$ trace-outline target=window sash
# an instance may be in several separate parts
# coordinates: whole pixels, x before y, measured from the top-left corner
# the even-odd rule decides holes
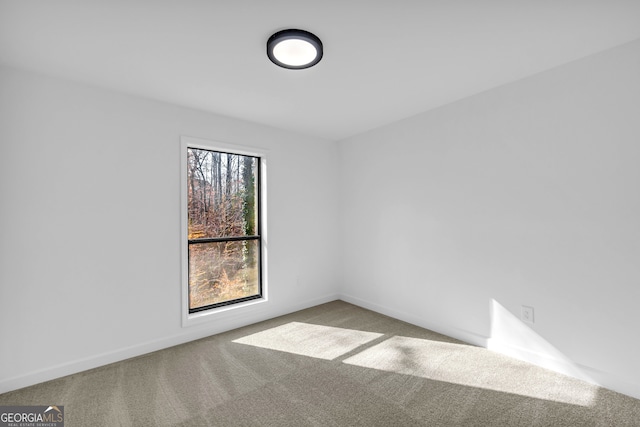
[[[189,239],[188,244],[208,243],[215,242],[235,241],[250,240],[259,240],[261,236],[257,235],[253,235],[249,236],[243,236],[227,237],[209,238],[205,238]]]
[[[262,182],[261,184],[262,173],[261,168],[263,159],[259,156],[239,153],[235,153],[231,150],[227,151],[218,150],[214,148],[204,148],[200,146],[196,146],[186,145],[186,151],[192,149],[245,157],[250,157],[256,160],[256,168],[254,177],[255,181],[255,212],[256,219],[255,230],[257,234],[245,236],[205,237],[193,239],[187,239],[187,292],[190,297],[191,291],[190,271],[191,259],[191,249],[192,245],[211,243],[241,241],[258,241],[257,246],[256,262],[257,274],[257,293],[249,296],[222,301],[215,303],[197,307],[191,307],[191,299],[189,296],[188,309],[188,313],[191,314],[243,302],[262,298],[263,294],[262,237],[261,238],[262,222]],[[190,217],[187,212],[187,219]],[[188,178],[188,169],[186,172]],[[188,193],[188,189],[184,190]]]

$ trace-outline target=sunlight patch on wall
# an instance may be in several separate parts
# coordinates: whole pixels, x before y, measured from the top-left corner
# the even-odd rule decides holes
[[[592,383],[595,382],[579,366],[508,310],[493,298],[491,304],[491,335],[487,343],[488,349],[535,364],[542,367]]]
[[[466,386],[583,406],[589,406],[593,403],[598,387],[512,358],[489,352],[482,348],[466,345],[441,342],[398,336],[386,340],[344,360],[346,364],[414,376]]]
[[[328,360],[332,360],[345,354],[364,344],[380,337],[384,334],[363,331],[296,322],[293,322],[243,337],[232,342],[242,344]]]

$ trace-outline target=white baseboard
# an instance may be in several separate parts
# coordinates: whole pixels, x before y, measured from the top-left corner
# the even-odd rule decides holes
[[[577,363],[567,359],[563,359],[534,351],[497,340],[488,338],[486,348],[491,350],[544,368],[600,386],[638,399],[640,399],[640,385],[630,383],[616,375],[588,366]]]
[[[259,309],[249,312],[245,311],[237,314],[230,313],[222,322],[214,327],[191,329],[185,329],[182,333],[92,356],[71,361],[14,377],[0,380],[0,393],[7,392],[102,366],[128,359],[248,325],[339,299],[344,301],[460,340],[475,345],[482,347],[567,375],[590,382],[640,400],[640,385],[627,382],[617,376],[594,368],[555,358],[501,342],[470,332],[426,321],[422,318],[393,309],[359,298],[344,294],[328,294],[328,295],[284,307],[277,307],[271,305],[265,309]]]
[[[432,322],[428,322],[421,318],[407,313],[364,300],[360,298],[345,294],[341,294],[340,299],[344,301],[399,320],[454,338],[477,346],[486,347],[487,338],[472,332],[450,327],[442,324],[437,324]]]
[[[568,360],[560,359],[495,340],[488,337],[448,326],[429,322],[419,317],[380,305],[351,295],[341,294],[340,299],[344,301],[436,332],[458,339],[467,343],[479,346],[556,372],[586,381],[640,400],[640,385],[631,383],[613,374],[599,370],[595,368],[578,364]]]
[[[252,324],[339,299],[339,294],[329,294],[322,297],[312,299],[283,307],[278,307],[272,303],[264,306],[258,306],[253,310],[245,310],[235,313],[231,311],[223,317],[221,322],[216,322],[214,326],[208,325],[195,328],[183,329],[181,333],[165,337],[91,356],[70,361],[13,377],[0,380],[0,394],[81,372],[167,348]]]

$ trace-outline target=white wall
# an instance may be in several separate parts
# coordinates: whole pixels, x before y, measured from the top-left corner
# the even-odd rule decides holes
[[[638,306],[640,298],[640,41],[635,42],[350,139],[340,143],[343,234],[345,238],[342,269],[344,299],[370,308],[593,381],[640,398],[640,351]],[[535,325],[510,325],[507,317],[519,316],[521,304],[535,307]]]
[[[0,393],[4,391],[251,323],[332,299],[336,297],[337,179],[330,166],[337,162],[337,144],[235,120],[1,67],[0,70]],[[182,328],[180,304],[180,135],[185,135],[268,150],[269,302],[246,309],[226,313],[208,325]]]
[[[154,350],[288,312],[341,296],[347,300],[473,342],[503,351],[640,397],[640,384],[637,304],[640,299],[640,167],[640,41],[350,139],[339,144],[7,68],[0,69],[0,392]],[[179,158],[180,134],[269,150],[269,303],[222,315],[214,324],[182,328],[180,307]],[[523,304],[535,307],[536,323],[529,328],[514,320]],[[342,236],[333,231],[340,223]]]

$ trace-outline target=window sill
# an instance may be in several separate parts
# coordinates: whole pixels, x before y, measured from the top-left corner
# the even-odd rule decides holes
[[[189,314],[188,312],[183,316],[182,323],[183,328],[207,323],[218,319],[221,317],[230,317],[238,315],[239,316],[243,314],[246,310],[242,310],[244,309],[268,302],[266,297],[262,298],[226,306],[215,308],[208,310]]]

